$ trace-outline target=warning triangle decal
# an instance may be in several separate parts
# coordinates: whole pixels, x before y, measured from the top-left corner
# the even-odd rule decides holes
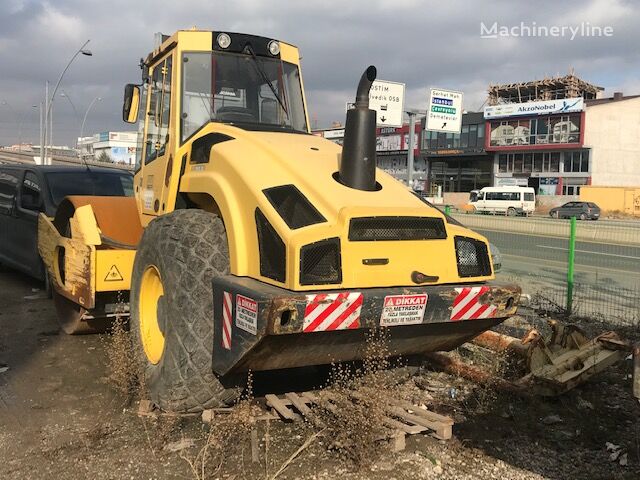
[[[115,264],[110,267],[110,268],[104,280],[105,282],[116,281],[122,281],[123,279],[122,275],[121,274]]]

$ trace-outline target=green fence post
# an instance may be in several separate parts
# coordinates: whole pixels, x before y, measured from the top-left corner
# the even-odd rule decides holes
[[[576,217],[571,217],[570,222],[570,231],[568,255],[567,285],[566,313],[569,317],[572,313],[573,294],[574,280],[574,267],[575,253],[576,231]]]
[[[450,205],[445,205],[444,213],[447,215],[450,215],[451,212],[449,211],[451,210]]]

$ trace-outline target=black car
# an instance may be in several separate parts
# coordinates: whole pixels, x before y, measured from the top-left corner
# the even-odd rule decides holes
[[[597,220],[600,216],[600,208],[595,203],[575,201],[574,202],[570,202],[558,207],[552,208],[549,213],[552,218],[568,218],[575,217],[581,220]]]
[[[48,217],[53,217],[59,203],[69,195],[133,196],[133,176],[129,172],[111,168],[88,168],[84,166],[49,166],[0,164],[0,263],[26,273],[40,280],[44,280],[46,275],[44,267],[39,255],[37,246],[38,214],[43,211]]]

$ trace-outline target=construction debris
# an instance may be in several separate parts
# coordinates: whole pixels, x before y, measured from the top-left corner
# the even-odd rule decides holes
[[[508,382],[507,388],[513,390],[513,385],[518,390],[546,396],[558,395],[566,392],[626,357],[632,349],[631,345],[613,332],[606,332],[591,340],[577,326],[569,324],[565,325],[553,320],[548,320],[552,331],[550,337],[546,339],[535,329],[530,330],[522,339],[515,338],[489,331],[476,338],[473,343],[497,352],[508,351],[524,357],[529,374],[514,382]],[[498,382],[497,386],[505,387],[504,383]],[[640,398],[640,385],[638,385],[638,395]],[[640,372],[635,376],[640,379]],[[463,368],[469,370],[469,366]]]
[[[437,414],[426,409],[398,399],[389,399],[384,407],[386,414],[382,421],[386,426],[391,428],[393,433],[385,440],[390,441],[393,451],[399,451],[405,449],[405,436],[419,433],[428,432],[437,438],[445,441],[452,437],[452,426],[454,422],[451,418]],[[298,393],[285,393],[282,398],[271,394],[265,396],[268,405],[282,420],[291,422],[304,420],[321,427],[321,421],[313,410],[320,405],[320,398],[311,392]],[[329,400],[322,403],[322,407],[330,411],[337,407],[331,403],[331,393],[322,391],[323,400]],[[359,401],[358,394],[353,392],[352,401]]]

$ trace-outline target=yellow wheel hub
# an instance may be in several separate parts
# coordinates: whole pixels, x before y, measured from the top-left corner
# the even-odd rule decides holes
[[[157,364],[161,359],[164,349],[165,339],[160,327],[158,316],[158,303],[160,299],[164,294],[164,291],[159,271],[155,266],[148,266],[143,274],[140,288],[139,315],[140,333],[144,351],[148,360],[153,364]]]

